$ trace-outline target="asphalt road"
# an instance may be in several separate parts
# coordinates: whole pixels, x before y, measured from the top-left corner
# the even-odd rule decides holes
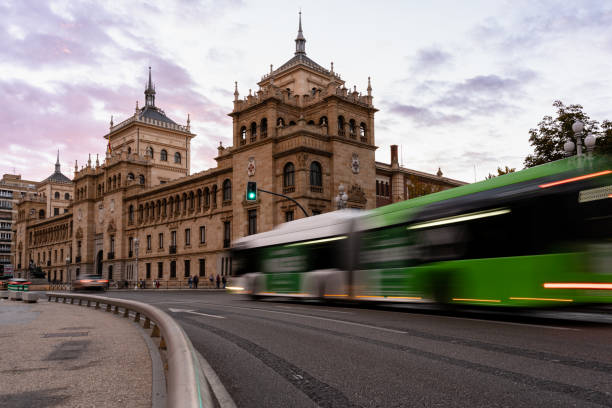
[[[184,291],[180,292],[110,292],[105,295],[132,299],[154,304],[171,313],[182,326],[199,352],[207,359],[239,407],[569,407],[612,406],[612,316],[601,312],[594,316],[573,312],[553,313],[547,312],[518,316],[481,312],[444,312],[397,307],[365,307],[292,302],[284,300],[252,301],[244,297],[221,293]]]

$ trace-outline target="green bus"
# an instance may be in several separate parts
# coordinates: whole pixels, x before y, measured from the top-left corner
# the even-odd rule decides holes
[[[518,172],[385,206],[369,211],[336,211],[283,224],[271,231],[242,238],[235,242],[233,251],[234,273],[231,290],[257,298],[268,296],[386,302],[430,302],[453,305],[485,305],[505,307],[544,307],[573,304],[612,302],[612,164],[608,158],[572,157]]]

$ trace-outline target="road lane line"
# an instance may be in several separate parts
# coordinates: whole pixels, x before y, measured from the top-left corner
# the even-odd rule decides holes
[[[231,308],[244,309],[254,311],[260,311],[272,313],[303,317],[319,320],[327,321],[362,327],[383,331],[401,334],[406,334],[409,332],[398,330],[392,329],[376,326],[353,322],[335,319],[316,316],[288,312],[276,311],[267,309],[257,308],[252,308],[236,306],[224,305],[217,305],[220,307],[227,307]]]
[[[193,311],[195,310],[180,309],[168,308],[169,311],[173,313],[185,313],[197,315],[222,319],[226,318],[223,316],[209,314]]]

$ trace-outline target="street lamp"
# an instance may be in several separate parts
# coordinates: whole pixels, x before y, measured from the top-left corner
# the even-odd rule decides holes
[[[66,257],[65,259],[66,263],[66,270],[68,277],[68,282],[71,283],[72,279],[71,273],[69,268],[70,262],[70,257]]]
[[[584,128],[584,123],[578,120],[572,124],[572,130],[575,136],[576,142],[575,144],[572,140],[568,140],[564,145],[564,149],[567,155],[571,156],[576,148],[576,155],[579,157],[583,155],[582,148],[582,136]],[[584,139],[584,143],[587,149],[588,156],[591,156],[596,142],[596,138],[592,134],[588,134]]]
[[[347,203],[348,199],[348,195],[345,193],[345,189],[343,185],[341,184],[338,189],[338,194],[335,198],[337,209],[340,210],[346,208]]]
[[[138,284],[138,260],[139,246],[139,242],[138,238],[134,238],[134,247],[136,259],[135,272],[134,276],[135,274],[136,288]]]

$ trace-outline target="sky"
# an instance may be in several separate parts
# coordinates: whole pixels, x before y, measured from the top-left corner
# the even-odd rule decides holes
[[[371,76],[375,106],[380,110],[375,115],[376,160],[389,162],[389,145],[398,143],[403,166],[435,174],[439,166],[445,176],[469,182],[480,180],[500,166],[523,168],[523,160],[531,151],[528,132],[546,115],[554,115],[553,101],[561,100],[566,104],[581,104],[593,120],[612,119],[612,2],[596,1],[375,1],[242,1],[238,0],[81,1],[0,0],[0,135],[4,149],[0,173],[18,173],[28,180],[40,180],[52,174],[58,148],[63,173],[72,178],[75,160],[84,165],[90,153],[103,159],[111,114],[116,124],[132,115],[137,99],[142,107],[148,66],[152,67],[157,106],[178,123],[184,124],[190,113],[192,130],[197,135],[192,141],[192,173],[215,166],[216,145],[232,145],[231,117],[234,81],[238,82],[240,95],[245,97],[272,65],[277,68],[293,56],[299,8],[302,14],[307,56],[329,69],[331,61],[348,86],[364,93]]]

